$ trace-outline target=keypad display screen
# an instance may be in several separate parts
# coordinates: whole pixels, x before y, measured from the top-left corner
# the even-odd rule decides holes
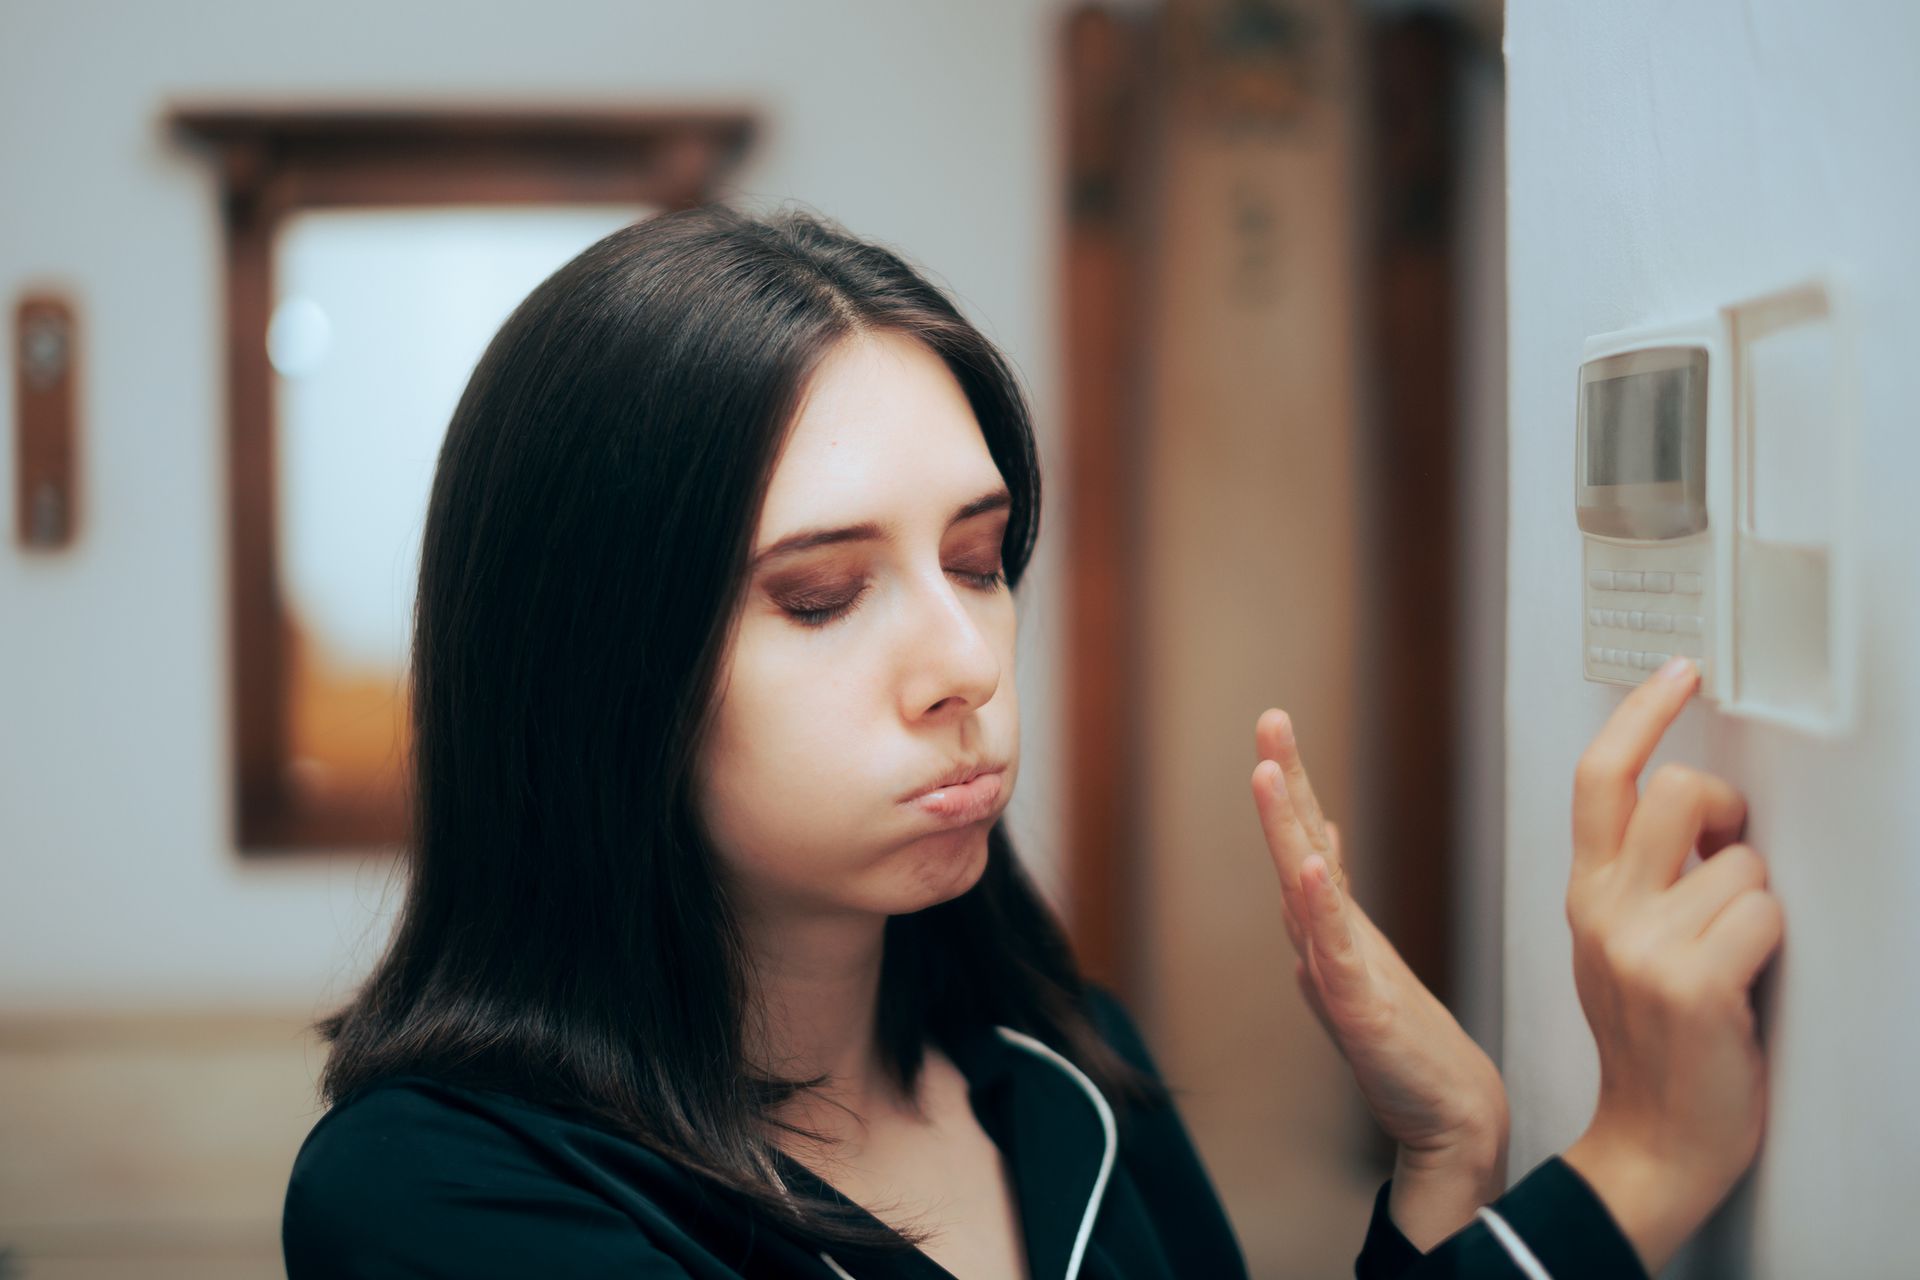
[[[1680,343],[1666,346],[1637,348],[1591,359],[1581,366],[1574,473],[1576,508],[1580,529],[1590,534],[1633,541],[1657,541],[1690,536],[1707,528],[1705,465],[1709,406],[1709,350],[1703,345]]]
[[[1584,483],[1591,486],[1605,486],[1680,482],[1684,477],[1684,457],[1688,412],[1695,402],[1694,367],[1685,365],[1593,380],[1585,385],[1586,454]]]

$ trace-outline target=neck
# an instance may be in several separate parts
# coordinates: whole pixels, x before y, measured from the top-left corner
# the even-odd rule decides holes
[[[746,1046],[750,1061],[763,1070],[786,1079],[826,1078],[817,1090],[800,1093],[782,1112],[782,1118],[837,1137],[877,1108],[898,1103],[898,1091],[882,1061],[877,1036],[877,1009],[884,945],[886,917],[860,914],[777,914],[757,911],[744,919],[752,967],[750,986],[753,1014],[749,1019]]]

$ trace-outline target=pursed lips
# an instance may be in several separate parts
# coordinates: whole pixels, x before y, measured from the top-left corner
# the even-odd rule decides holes
[[[985,774],[1003,772],[1005,765],[998,762],[979,762],[950,770],[935,781],[922,786],[903,798],[903,802],[908,802],[938,791],[967,783]]]

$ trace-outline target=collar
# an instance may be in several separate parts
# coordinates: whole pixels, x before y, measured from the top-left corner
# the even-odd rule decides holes
[[[942,1047],[968,1081],[970,1102],[978,1122],[1002,1152],[1013,1186],[1032,1280],[1078,1280],[1117,1155],[1117,1127],[1111,1105],[1082,1071],[1051,1046],[1012,1028],[997,1026],[960,1037]],[[790,1159],[782,1167],[818,1195],[849,1205],[852,1201]],[[899,1274],[935,1280],[952,1276],[917,1251]],[[821,1255],[834,1277],[854,1274],[829,1255]]]
[[[1056,1050],[1028,1035],[1003,1026],[993,1028],[996,1039],[1020,1055],[999,1079],[1011,1113],[1004,1135],[987,1129],[1009,1159],[1020,1205],[1032,1278],[1039,1280],[1057,1275],[1072,1280],[1079,1275],[1117,1155],[1117,1125],[1111,1106],[1086,1074]],[[977,1086],[973,1092],[976,1115],[984,1110]]]

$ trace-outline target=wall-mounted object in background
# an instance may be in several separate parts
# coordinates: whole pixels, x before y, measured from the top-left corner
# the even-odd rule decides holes
[[[31,294],[20,299],[14,315],[14,364],[16,443],[16,527],[18,544],[29,550],[45,552],[70,548],[78,527],[78,329],[75,309],[66,299],[50,294]]]
[[[242,854],[394,846],[406,842],[409,744],[404,643],[411,589],[393,590],[417,551],[425,480],[449,411],[429,385],[448,364],[448,338],[485,320],[471,350],[459,354],[460,383],[506,310],[496,295],[511,276],[513,301],[590,240],[639,215],[715,200],[755,131],[746,111],[295,107],[240,104],[187,106],[171,113],[171,126],[216,161],[225,221],[229,556],[235,844]],[[524,279],[529,251],[570,233],[585,236]],[[379,534],[412,530],[409,544]],[[618,222],[582,230],[619,210]]]
[[[1675,653],[1694,657],[1703,670],[1702,696],[1728,713],[1830,735],[1847,731],[1854,713],[1854,609],[1846,490],[1853,474],[1853,413],[1847,363],[1850,343],[1833,281],[1819,280],[1723,306],[1709,316],[1589,338],[1579,376],[1574,498],[1583,540],[1584,670],[1589,680],[1633,685]]]

